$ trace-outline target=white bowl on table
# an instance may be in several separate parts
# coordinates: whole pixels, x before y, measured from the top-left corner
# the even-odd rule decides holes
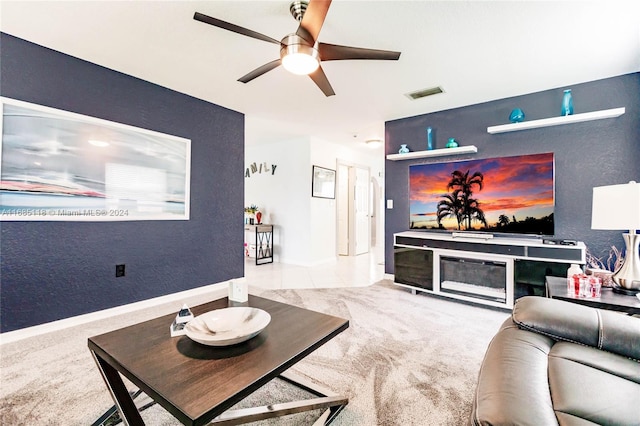
[[[230,307],[211,311],[196,317],[187,324],[185,328],[187,337],[199,343],[209,346],[227,346],[240,343],[250,339],[254,337],[267,327],[272,317],[265,311],[261,309],[249,307]]]

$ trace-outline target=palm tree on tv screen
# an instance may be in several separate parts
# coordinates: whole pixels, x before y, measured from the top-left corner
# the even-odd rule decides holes
[[[441,197],[445,199],[439,202],[437,206],[437,221],[440,228],[442,220],[448,217],[454,217],[457,221],[458,231],[463,220],[463,212],[464,208],[459,190],[455,190],[450,194],[446,194]]]
[[[499,226],[503,227],[507,226],[510,222],[510,221],[509,217],[503,214],[501,214],[498,219],[498,222],[497,222]]]
[[[487,224],[483,210],[481,209],[479,200],[472,198],[476,186],[478,191],[482,191],[484,175],[480,172],[474,172],[471,176],[469,170],[462,172],[457,170],[451,173],[451,179],[447,185],[447,189],[453,189],[452,193],[443,195],[444,200],[440,201],[438,205],[438,223],[440,224],[442,219],[449,216],[454,216],[454,211],[458,222],[458,229],[460,229],[462,224],[466,222],[466,230],[472,229],[471,225],[474,220],[480,221],[486,226]]]
[[[467,221],[467,229],[471,229],[471,221],[476,220],[480,222],[486,227],[487,225],[486,219],[483,211],[480,207],[480,202],[477,200],[469,197],[466,201],[465,213],[465,217]]]

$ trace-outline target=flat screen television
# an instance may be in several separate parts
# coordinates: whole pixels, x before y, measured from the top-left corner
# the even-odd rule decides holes
[[[409,165],[410,230],[435,230],[459,232],[475,232],[554,236],[554,153],[535,154],[451,162]]]

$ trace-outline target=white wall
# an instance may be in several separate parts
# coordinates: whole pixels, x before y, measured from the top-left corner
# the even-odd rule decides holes
[[[339,144],[312,138],[300,138],[264,145],[247,146],[245,150],[245,169],[255,162],[258,166],[266,161],[270,170],[273,164],[277,166],[274,175],[270,172],[253,173],[249,178],[245,177],[245,207],[255,203],[264,214],[263,223],[274,224],[275,261],[285,263],[309,266],[335,260],[337,255],[336,240],[337,236],[336,199],[311,198],[311,188],[312,166],[316,165],[335,170],[338,159],[371,168],[371,176],[380,177],[384,166],[384,158],[381,151],[366,151],[349,148]],[[379,239],[384,229],[379,228]]]
[[[310,225],[312,242],[311,249],[311,260],[315,263],[320,263],[333,260],[337,257],[337,222],[336,199],[329,199],[310,197],[311,210]],[[309,170],[315,165],[333,170],[337,170],[336,165],[336,157],[337,145],[313,138],[310,141],[311,151],[310,149]]]
[[[291,140],[262,146],[255,146],[245,149],[245,172],[254,162],[258,165],[267,162],[270,172],[252,173],[250,177],[245,177],[245,206],[256,205],[263,214],[262,223],[274,224],[274,260],[286,263],[301,263],[307,258],[305,241],[310,241],[308,222],[310,206],[308,200],[301,195],[306,193],[311,184],[310,172],[308,168],[309,144],[307,140]],[[273,165],[277,166],[272,174]]]

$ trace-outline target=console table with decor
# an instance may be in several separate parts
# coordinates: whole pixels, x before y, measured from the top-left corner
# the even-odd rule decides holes
[[[594,298],[580,297],[567,293],[567,280],[563,277],[547,276],[545,280],[546,286],[546,296],[550,298],[563,300],[592,307],[597,308],[627,313],[631,315],[640,315],[640,299],[633,295],[626,295],[617,293],[610,287],[602,287],[601,298]]]

